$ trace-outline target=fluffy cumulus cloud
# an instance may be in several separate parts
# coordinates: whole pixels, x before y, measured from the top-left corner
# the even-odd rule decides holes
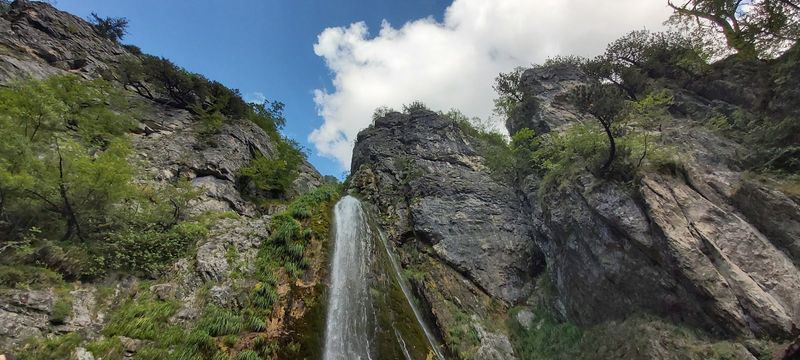
[[[325,122],[308,136],[320,155],[336,158],[344,169],[349,168],[353,143],[358,132],[370,124],[373,111],[382,105],[398,109],[403,105],[418,99],[434,110],[458,109],[470,116],[489,117],[493,106],[492,80],[500,72],[542,61],[556,55],[575,55],[592,56],[602,52],[607,43],[632,30],[645,28],[658,31],[669,14],[665,0],[537,0],[455,0],[447,9],[442,23],[429,18],[411,21],[398,28],[384,21],[377,34],[372,34],[363,22],[323,30],[314,46],[315,53],[324,58],[333,75],[333,89],[319,89],[314,91],[314,99]]]

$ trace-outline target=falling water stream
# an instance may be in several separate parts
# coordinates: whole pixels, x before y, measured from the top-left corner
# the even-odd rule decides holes
[[[323,360],[360,360],[405,359],[409,360],[424,359],[430,355],[443,360],[435,338],[412,299],[411,294],[400,272],[400,268],[384,238],[371,230],[369,219],[359,200],[351,196],[344,196],[335,207],[335,243],[333,252],[328,309],[327,313]],[[386,300],[393,292],[405,300],[392,302]],[[413,323],[399,323],[403,319],[412,319]]]

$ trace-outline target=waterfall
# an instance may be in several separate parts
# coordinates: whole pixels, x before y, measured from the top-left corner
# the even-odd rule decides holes
[[[368,217],[359,200],[351,196],[345,196],[334,206],[335,231],[324,347],[323,360],[407,359],[413,360],[433,357],[443,359],[437,342],[411,297],[411,293],[400,273],[400,268],[385,239],[379,231],[372,231]]]
[[[371,236],[367,219],[358,200],[350,196],[346,196],[335,205],[335,246],[333,255],[330,290],[330,299],[327,317],[324,360],[357,360],[370,359],[369,297],[366,279],[369,269],[369,258],[371,251]]]

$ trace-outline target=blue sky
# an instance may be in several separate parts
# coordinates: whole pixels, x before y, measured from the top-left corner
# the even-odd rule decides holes
[[[633,30],[660,30],[670,13],[665,0],[616,0],[604,2],[592,0],[307,0],[54,0],[57,7],[83,17],[94,11],[103,16],[126,17],[131,21],[126,42],[140,46],[145,52],[169,58],[179,65],[240,90],[246,95],[263,94],[267,99],[284,101],[287,124],[284,133],[304,145],[311,161],[322,173],[341,177],[349,168],[353,145],[358,132],[370,124],[373,110],[381,106],[398,108],[413,101],[421,101],[434,110],[458,109],[469,116],[479,117],[502,133],[504,121],[492,114],[494,92],[491,85],[498,73],[541,62],[556,55],[594,56],[602,52],[608,43]]]
[[[335,0],[316,1],[302,0],[260,1],[228,0],[224,1],[194,0],[57,0],[55,4],[58,8],[85,18],[93,11],[102,16],[126,17],[130,20],[129,33],[124,41],[138,46],[148,53],[169,58],[179,65],[240,90],[245,94],[263,93],[267,98],[280,100],[286,104],[285,114],[288,120],[284,133],[303,144],[310,160],[321,173],[339,176],[346,170],[336,160],[315,155],[314,146],[307,142],[308,133],[322,124],[313,97],[313,89],[331,89],[331,74],[323,59],[315,54],[313,47],[319,34],[327,27],[346,26],[354,22],[365,21],[370,28],[377,29],[384,18],[394,24],[402,24],[408,20],[432,16],[441,18],[450,0],[373,0],[369,1]]]

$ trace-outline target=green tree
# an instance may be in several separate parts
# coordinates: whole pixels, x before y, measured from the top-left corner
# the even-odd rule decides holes
[[[713,49],[716,34],[722,35],[728,48],[732,49],[740,56],[746,58],[755,58],[759,56],[774,56],[795,43],[800,35],[800,4],[795,0],[770,0],[756,1],[734,0],[683,0],[677,4],[671,0],[667,3],[675,11],[671,21],[675,24],[681,24],[692,30],[695,37],[703,39],[709,49]]]
[[[93,25],[97,33],[107,39],[117,42],[121,40],[127,33],[127,27],[129,23],[128,19],[121,17],[117,18],[111,17],[101,17],[93,12],[89,20]]]
[[[608,152],[607,159],[601,167],[600,172],[604,175],[611,166],[616,156],[617,149],[614,134],[612,128],[624,108],[624,97],[617,88],[611,85],[599,83],[593,83],[595,84],[580,86],[574,89],[571,95],[573,103],[579,111],[590,114],[595,117],[603,129],[607,137],[608,143]]]
[[[284,140],[276,142],[277,148],[275,153],[269,156],[259,154],[246,166],[241,169],[239,174],[244,182],[251,184],[257,189],[267,194],[267,197],[274,198],[278,198],[286,195],[298,174],[298,168],[304,159],[303,153],[299,149],[297,144],[290,140]]]
[[[499,96],[494,100],[495,110],[496,114],[510,118],[515,116],[520,105],[526,101],[527,97],[522,84],[522,74],[525,70],[521,67],[518,67],[507,73],[500,73],[495,79],[495,83],[492,87]]]
[[[62,239],[75,237],[84,238],[86,227],[96,226],[98,217],[122,194],[131,174],[126,158],[130,148],[121,136],[131,126],[131,119],[115,111],[109,104],[121,108],[125,99],[114,92],[107,83],[101,81],[87,82],[68,76],[52,78],[44,81],[31,81],[18,83],[0,91],[0,133],[5,141],[0,146],[0,212],[8,225],[21,225],[23,230],[30,226],[36,225],[53,230],[60,225],[47,221],[43,212],[55,214],[64,230]]]

